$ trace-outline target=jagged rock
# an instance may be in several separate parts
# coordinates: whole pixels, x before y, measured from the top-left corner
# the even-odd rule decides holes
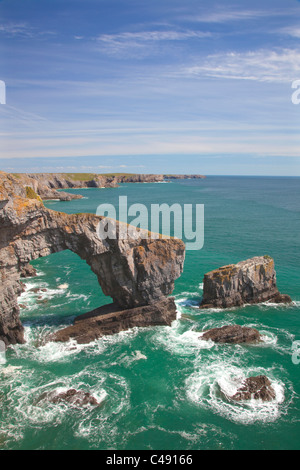
[[[62,403],[68,403],[76,406],[80,406],[80,407],[89,405],[94,406],[99,406],[98,401],[89,393],[82,390],[71,389],[64,392],[57,393],[56,391],[47,393],[47,392],[40,396],[36,403],[37,404],[45,400],[55,404]]]
[[[292,301],[291,297],[289,295],[283,294],[278,293],[276,296],[270,299],[271,302],[279,304],[290,304]]]
[[[75,324],[57,332],[49,338],[49,341],[62,342],[66,342],[73,338],[80,344],[85,344],[93,341],[105,335],[110,335],[115,334],[133,327],[166,326],[170,326],[172,322],[176,319],[176,307],[173,298],[169,298],[151,305],[142,306],[131,309],[122,310],[115,304],[106,305],[86,314],[78,316],[75,320]]]
[[[261,339],[259,332],[255,329],[247,327],[243,327],[238,325],[230,325],[219,328],[215,328],[204,332],[204,334],[199,338],[202,340],[211,340],[217,343],[228,343],[232,344],[251,343],[260,341]]]
[[[31,188],[41,199],[46,200],[50,200],[55,199],[65,201],[69,201],[73,199],[80,199],[84,196],[72,194],[60,191],[56,191],[58,189],[68,188],[73,187],[67,184],[67,180],[61,183],[59,176],[57,179],[54,175],[48,174],[18,174],[16,176],[20,187]]]
[[[226,308],[269,301],[273,301],[277,302],[282,300],[286,303],[291,303],[290,297],[286,295],[282,296],[279,292],[276,283],[276,275],[273,259],[267,256],[257,257],[232,265],[225,266],[209,273],[204,276],[203,299],[200,308]]]
[[[174,280],[178,278],[182,272],[185,254],[185,247],[183,241],[176,239],[167,239],[162,236],[158,239],[146,238],[149,231],[135,230],[124,240],[119,234],[131,228],[125,224],[115,221],[116,239],[101,240],[96,231],[102,218],[91,214],[79,214],[69,215],[47,209],[40,200],[26,198],[26,188],[13,176],[0,171],[0,276],[1,280],[0,295],[0,339],[7,344],[24,343],[24,332],[19,316],[18,296],[22,293],[22,285],[20,281],[20,270],[32,260],[65,250],[71,250],[85,260],[97,277],[104,294],[111,297],[121,310],[130,309],[141,306],[152,305],[165,299],[174,290]]]
[[[27,291],[29,292],[38,293],[43,292],[47,292],[47,289],[46,288],[34,287],[36,288],[32,288]]]
[[[27,264],[21,268],[21,278],[26,278],[35,277],[37,276],[37,272],[35,268],[29,264]]]
[[[252,377],[246,379],[243,384],[238,390],[236,394],[230,397],[232,400],[239,401],[249,400],[253,399],[257,400],[261,400],[265,402],[271,401],[276,398],[276,394],[269,379],[263,375],[262,376]]]

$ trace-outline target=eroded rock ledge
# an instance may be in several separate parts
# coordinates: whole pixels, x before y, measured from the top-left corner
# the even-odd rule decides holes
[[[256,257],[251,259],[234,264],[222,267],[209,273],[204,276],[203,287],[203,299],[200,308],[227,308],[239,306],[246,304],[252,304],[270,301],[278,303],[292,303],[291,298],[287,295],[282,295],[278,290],[276,282],[276,274],[274,264],[274,260],[268,256]]]
[[[97,227],[101,218],[91,214],[80,214],[70,215],[46,209],[40,199],[31,194],[29,198],[26,189],[14,176],[0,172],[0,276],[1,280],[0,293],[0,340],[8,344],[24,343],[24,332],[19,316],[18,298],[23,289],[20,277],[27,265],[32,260],[65,250],[71,250],[85,260],[97,277],[104,294],[111,297],[120,311],[146,306],[154,306],[171,294],[174,288],[174,281],[182,274],[185,253],[185,246],[181,240],[161,238],[156,240],[146,239],[143,231],[125,240],[119,238],[120,229],[124,224],[116,222],[116,239],[102,241],[97,234]],[[172,316],[173,307],[169,304]],[[153,315],[153,322],[157,318]]]
[[[57,332],[52,337],[48,337],[49,341],[60,342],[66,342],[73,338],[79,344],[86,344],[98,339],[103,336],[115,334],[121,331],[125,331],[133,327],[166,326],[170,326],[172,322],[176,319],[176,307],[173,298],[168,298],[154,304],[136,307],[131,309],[121,310],[118,305],[112,304],[101,307],[89,313],[78,316],[75,320],[74,324]]]

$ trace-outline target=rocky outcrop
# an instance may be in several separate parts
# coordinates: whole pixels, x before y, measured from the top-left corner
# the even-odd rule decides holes
[[[78,344],[85,344],[98,339],[103,336],[115,334],[121,331],[125,331],[133,327],[166,326],[170,326],[172,322],[176,319],[176,307],[173,298],[168,298],[150,305],[141,306],[130,309],[122,310],[116,305],[112,304],[98,308],[92,312],[77,317],[73,325],[59,331],[49,338],[49,341],[62,342],[66,342],[72,339],[76,340]]]
[[[233,401],[248,401],[252,399],[259,400],[266,402],[272,401],[276,398],[276,394],[274,389],[270,381],[266,376],[262,375],[263,376],[252,377],[248,378],[244,381],[242,386],[238,389],[237,393],[230,397]]]
[[[50,402],[54,404],[67,403],[77,407],[81,407],[89,405],[92,406],[99,406],[99,403],[95,397],[94,397],[88,392],[82,390],[70,389],[68,391],[62,392],[53,391],[48,393],[46,392],[42,395],[39,398],[35,404],[38,405],[45,401]]]
[[[26,197],[26,190],[16,177],[0,172],[0,277],[1,281],[0,294],[0,339],[7,344],[24,343],[23,329],[19,316],[18,296],[22,293],[23,288],[20,279],[21,272],[31,260],[65,250],[71,250],[85,260],[97,277],[104,294],[111,297],[121,310],[154,304],[163,300],[173,292],[174,280],[178,278],[182,272],[185,253],[184,243],[180,240],[161,237],[157,239],[146,238],[146,232],[135,230],[124,240],[119,234],[131,227],[115,221],[116,239],[101,240],[96,232],[102,218],[91,214],[80,214],[70,215],[46,209],[40,200]]]
[[[57,191],[57,189],[66,189],[73,186],[69,185],[66,179],[65,179],[59,175],[43,174],[18,174],[14,176],[18,181],[19,185],[26,188],[32,188],[37,195],[43,200],[53,200],[70,201],[74,199],[80,199],[83,197],[80,195],[72,194],[61,191]]]
[[[20,277],[23,278],[28,278],[35,277],[37,276],[37,272],[35,268],[28,263],[20,269]]]
[[[280,303],[291,303],[290,297],[279,293],[276,283],[276,274],[273,259],[267,256],[257,257],[232,265],[225,266],[209,273],[205,275],[203,283],[203,299],[200,308],[226,308],[269,301]]]
[[[246,343],[255,343],[260,341],[261,339],[259,332],[255,329],[247,327],[243,327],[238,325],[230,325],[219,328],[215,328],[204,332],[200,337],[201,340],[209,341],[210,340],[217,343],[239,344]]]

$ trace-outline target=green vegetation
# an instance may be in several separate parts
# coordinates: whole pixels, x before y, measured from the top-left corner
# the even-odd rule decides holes
[[[97,177],[97,175],[92,173],[62,173],[61,175],[66,178],[73,179],[71,180],[78,181],[89,181]]]
[[[98,176],[111,177],[131,177],[137,175],[134,173],[103,173],[105,174],[101,174]]]
[[[119,177],[131,177],[135,175],[136,174],[124,173],[105,173],[101,174],[85,173],[62,173],[61,175],[67,179],[68,178],[75,181],[89,181],[95,178],[100,177],[106,177],[110,178]]]
[[[264,259],[268,260],[272,260],[272,259],[269,255],[265,255],[264,258]]]
[[[35,199],[39,201],[40,202],[42,202],[42,199],[37,195],[33,189],[34,188],[32,188],[28,186],[26,186],[26,197],[29,199]]]

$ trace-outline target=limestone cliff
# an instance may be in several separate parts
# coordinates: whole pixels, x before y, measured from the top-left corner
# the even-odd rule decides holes
[[[88,174],[47,173],[38,173],[24,174],[20,173],[13,176],[18,179],[20,185],[31,187],[43,200],[52,199],[57,199],[65,201],[82,198],[82,196],[61,191],[65,189],[94,188],[108,188],[117,187],[122,183],[143,183],[162,182],[166,180],[181,179],[202,179],[206,177],[199,175],[172,175],[138,174],[99,174]]]
[[[161,238],[157,240],[144,239],[143,231],[125,240],[119,238],[121,223],[116,222],[116,239],[102,241],[97,234],[97,228],[101,218],[91,214],[82,214],[70,215],[46,209],[38,196],[27,197],[26,188],[13,176],[0,172],[0,276],[1,280],[0,293],[0,339],[7,344],[24,343],[23,329],[19,316],[18,296],[22,293],[21,274],[31,260],[65,250],[71,250],[85,260],[96,275],[104,294],[111,297],[121,310],[154,304],[163,300],[173,291],[174,281],[182,272],[185,253],[184,243],[180,240]]]
[[[290,296],[279,294],[276,282],[276,274],[273,259],[267,256],[255,257],[251,259],[237,263],[236,265],[228,265],[208,273],[204,276],[203,299],[200,308],[229,308],[235,306],[240,306],[248,303],[253,304],[268,301],[288,303],[291,302]]]

